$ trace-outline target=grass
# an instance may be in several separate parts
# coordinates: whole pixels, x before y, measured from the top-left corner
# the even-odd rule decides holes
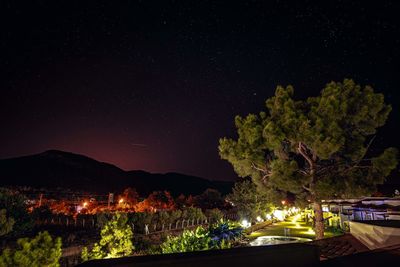
[[[284,236],[284,229],[286,228],[290,229],[290,236],[300,237],[304,238],[315,239],[315,234],[312,230],[311,224],[308,224],[303,221],[298,221],[294,220],[294,217],[290,217],[284,221],[275,223],[262,229],[255,231],[248,235],[248,238],[251,240],[261,236]],[[333,231],[329,229],[325,229],[325,238],[337,236],[342,234],[341,233]]]

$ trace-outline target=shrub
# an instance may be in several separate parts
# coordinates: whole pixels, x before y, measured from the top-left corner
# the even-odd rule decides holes
[[[208,231],[201,227],[197,227],[195,231],[188,230],[184,230],[180,236],[172,237],[174,236],[168,236],[166,241],[161,244],[161,249],[163,253],[175,253],[188,252],[195,251],[208,250],[211,239],[208,235]]]
[[[108,221],[102,229],[100,234],[102,239],[97,243],[96,242],[90,252],[86,247],[82,250],[82,258],[84,261],[92,259],[113,258],[127,256],[131,254],[134,248],[132,241],[133,235],[132,231],[130,227],[127,223],[128,220],[126,214],[117,213],[113,216],[112,220]]]
[[[242,228],[236,223],[221,220],[216,224],[210,226],[209,229],[205,229],[202,227],[197,227],[195,231],[186,230],[179,236],[174,237],[168,236],[166,241],[161,244],[161,249],[163,253],[176,253],[196,251],[206,250],[213,249],[221,249],[230,248],[232,244],[232,241],[234,241],[242,235]]]
[[[209,227],[209,235],[211,239],[212,243],[211,247],[216,248],[222,249],[230,247],[232,242],[241,237],[242,235],[243,228],[237,223],[229,221],[225,221],[221,220],[219,222]]]
[[[25,238],[18,239],[17,243],[18,247],[14,250],[9,249],[5,249],[0,257],[0,266],[9,267],[43,267],[41,266],[54,267],[59,266],[59,260],[62,254],[61,245],[62,247],[61,238],[57,237],[54,241],[47,231],[41,232],[35,237],[33,239]]]
[[[208,217],[211,222],[217,222],[223,219],[224,215],[222,211],[216,208],[212,209],[210,209],[205,212],[207,217]]]
[[[0,212],[0,236],[6,235],[7,234],[11,232],[13,228],[13,226],[15,222],[13,218],[7,216],[7,210],[5,209],[1,209]]]
[[[26,198],[22,195],[17,192],[12,191],[4,188],[0,188],[0,209],[6,209],[9,217],[13,218],[15,222],[13,226],[13,230],[12,233],[17,235],[25,232],[31,230],[34,224],[34,221],[31,215],[28,213],[26,203]]]

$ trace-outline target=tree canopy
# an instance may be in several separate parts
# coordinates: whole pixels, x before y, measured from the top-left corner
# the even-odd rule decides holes
[[[55,267],[60,266],[59,259],[61,258],[62,252],[61,246],[62,246],[61,238],[57,237],[54,240],[48,232],[40,232],[37,236],[31,239],[25,238],[18,239],[17,244],[17,248],[13,250],[6,248],[0,257],[0,266],[24,267],[26,266],[39,267],[46,266],[51,267]]]
[[[85,260],[96,259],[121,257],[130,255],[134,248],[132,241],[133,237],[133,233],[132,230],[128,224],[128,219],[126,214],[116,213],[111,220],[108,221],[101,230],[101,238],[99,242],[95,243],[91,251],[86,248],[83,249],[82,254],[82,259]]]
[[[227,196],[227,200],[231,202],[237,210],[239,215],[242,219],[246,219],[251,221],[255,221],[257,217],[265,214],[271,207],[270,202],[268,198],[264,192],[260,192],[260,190],[257,190],[257,186],[252,182],[248,180],[244,180],[235,183],[235,185],[232,190],[232,193]]]
[[[370,149],[378,128],[384,125],[391,110],[391,106],[385,103],[383,94],[375,93],[371,86],[362,87],[349,78],[341,82],[329,82],[318,96],[300,100],[294,99],[294,90],[292,86],[278,86],[274,96],[266,100],[266,110],[256,115],[251,113],[245,117],[236,116],[235,121],[238,135],[237,139],[225,138],[220,139],[219,152],[221,158],[229,161],[238,175],[242,177],[250,177],[259,187],[270,194],[292,192],[299,199],[307,200],[316,205],[316,224],[322,223],[320,204],[321,199],[337,197],[353,197],[371,194],[377,184],[382,184],[384,180],[397,165],[397,148],[388,148],[379,153]],[[322,238],[319,231],[317,237]]]
[[[6,210],[3,215],[8,217],[8,220],[12,220],[14,222],[13,225],[12,230],[9,234],[19,235],[25,232],[31,230],[34,224],[34,221],[32,217],[28,212],[26,202],[26,198],[21,194],[15,191],[3,188],[0,188],[0,210]]]

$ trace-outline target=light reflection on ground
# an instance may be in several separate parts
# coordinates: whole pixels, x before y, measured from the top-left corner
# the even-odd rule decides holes
[[[274,236],[263,236],[256,238],[254,241],[250,242],[250,246],[256,246],[271,245],[275,245],[291,243],[296,243],[307,242],[312,241],[312,239],[296,237],[275,236]]]

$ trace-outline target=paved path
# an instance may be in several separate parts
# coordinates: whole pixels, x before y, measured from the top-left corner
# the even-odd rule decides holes
[[[298,237],[308,238],[313,239],[315,238],[315,234],[312,229],[311,224],[307,224],[303,221],[295,220],[300,218],[293,216],[288,218],[282,222],[277,222],[264,228],[254,232],[248,236],[250,239],[254,239],[260,236],[285,236],[285,228],[289,231],[288,235]],[[325,237],[332,237],[338,235],[332,232],[326,231],[325,233]]]

